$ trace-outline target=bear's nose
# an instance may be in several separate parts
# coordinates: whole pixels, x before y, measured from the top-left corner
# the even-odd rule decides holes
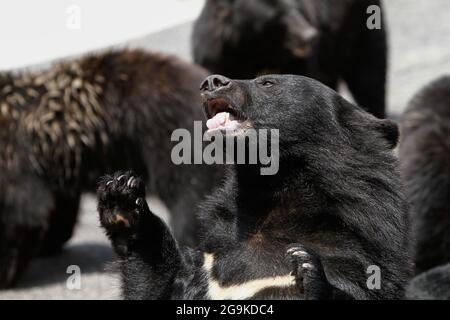
[[[202,90],[200,91],[211,91],[209,92],[215,91],[221,88],[229,86],[231,82],[231,80],[223,76],[219,75],[212,75],[208,77],[207,77],[201,85],[200,89]]]

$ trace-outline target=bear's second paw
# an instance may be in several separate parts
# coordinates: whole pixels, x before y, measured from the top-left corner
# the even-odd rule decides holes
[[[329,298],[331,293],[329,284],[326,278],[320,258],[314,251],[299,244],[295,244],[288,247],[286,252],[287,258],[293,266],[292,274],[295,278],[297,286],[300,292],[306,300],[327,299]]]

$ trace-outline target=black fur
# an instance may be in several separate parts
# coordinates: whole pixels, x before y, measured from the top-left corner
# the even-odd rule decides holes
[[[407,197],[410,203],[410,218],[412,225],[412,232],[414,239],[414,260],[418,276],[412,281],[408,289],[408,297],[416,299],[450,299],[450,197],[450,77],[446,76],[434,81],[421,90],[411,101],[403,116],[401,129],[402,135],[399,152]]]
[[[445,265],[430,269],[427,271],[417,276],[411,281],[407,287],[406,291],[406,295],[408,299],[420,300],[450,300],[450,263]]]
[[[144,201],[142,185],[133,173],[119,173],[103,178],[98,190],[100,219],[120,256],[124,297],[130,299],[196,299],[213,298],[208,293],[208,271],[203,268],[205,253],[215,255],[210,277],[226,287],[265,277],[295,275],[296,286],[281,288],[268,287],[251,298],[322,299],[394,299],[403,297],[405,283],[409,278],[411,264],[409,260],[405,201],[403,197],[396,161],[392,148],[396,143],[396,125],[388,120],[379,120],[343,99],[336,92],[313,80],[298,76],[266,76],[250,81],[229,80],[223,77],[211,76],[202,84],[205,110],[208,116],[213,116],[219,101],[226,102],[230,111],[249,122],[254,129],[279,129],[280,169],[275,176],[261,176],[258,165],[234,165],[230,167],[223,185],[213,192],[200,211],[202,241],[197,249],[180,247],[162,222],[151,213]],[[367,286],[367,267],[377,265],[381,270],[381,290],[369,290]],[[117,216],[118,212],[127,222]]]
[[[81,192],[95,190],[99,176],[125,168],[131,168],[144,177],[149,191],[157,195],[167,204],[171,212],[175,236],[181,243],[192,244],[196,242],[196,222],[193,215],[197,204],[221,177],[220,168],[209,166],[175,166],[170,157],[170,152],[175,143],[169,140],[174,129],[185,128],[192,132],[195,120],[203,120],[197,86],[206,75],[205,70],[172,57],[135,50],[121,50],[88,56],[54,65],[51,69],[32,74],[17,74],[5,73],[0,75],[0,140],[2,147],[0,153],[0,262],[0,288],[12,285],[38,249],[44,254],[56,253],[71,236],[77,217]]]
[[[6,170],[0,166],[0,288],[15,282],[17,275],[24,271],[31,257],[36,255],[39,248],[38,244],[42,242],[46,231],[48,229],[49,213],[53,208],[51,200],[51,195],[43,181],[36,176],[31,168],[31,163],[27,160],[27,155],[30,151],[27,146],[23,145],[19,139],[20,135],[14,135],[7,138],[16,146],[14,164]],[[0,115],[0,133],[6,124],[2,123]],[[0,137],[1,142],[5,141],[7,137]]]
[[[402,119],[402,136],[399,151],[407,198],[411,204],[411,219],[413,234],[416,242],[415,249],[415,261],[417,272],[419,273],[450,262],[450,124],[450,77],[444,77],[430,84],[416,95],[410,103]]]
[[[193,37],[193,60],[213,72],[240,79],[249,79],[262,74],[271,73],[304,75],[318,80],[335,90],[340,80],[345,81],[357,102],[377,117],[385,118],[385,94],[387,66],[387,51],[386,26],[383,21],[381,30],[369,30],[367,26],[367,8],[372,5],[381,6],[381,0],[208,0],[201,15],[195,25]]]

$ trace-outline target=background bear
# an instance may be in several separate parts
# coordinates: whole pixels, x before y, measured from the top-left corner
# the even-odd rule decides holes
[[[203,119],[197,87],[206,75],[204,70],[168,56],[137,51],[122,50],[89,56],[55,65],[48,70],[32,74],[2,73],[0,77],[0,194],[0,287],[6,287],[13,283],[27,262],[39,248],[46,254],[57,252],[71,236],[76,221],[81,193],[87,190],[95,190],[98,179],[103,174],[125,168],[132,168],[144,176],[150,192],[160,197],[167,205],[172,214],[175,235],[183,243],[195,243],[196,222],[192,215],[197,203],[222,174],[215,166],[175,166],[170,159],[172,146],[171,135],[175,129],[184,128],[193,131],[194,121]]]
[[[398,139],[398,126],[389,120],[380,120],[342,98],[335,92],[316,81],[300,76],[264,76],[251,81],[233,80],[218,75],[208,77],[201,87],[210,133],[220,130],[225,136],[245,139],[248,129],[279,129],[279,171],[273,175],[261,175],[262,162],[231,165],[227,173],[225,182],[201,205],[201,244],[194,250],[179,246],[162,221],[150,212],[145,201],[145,190],[139,178],[131,172],[120,172],[103,178],[98,190],[100,220],[120,257],[123,295],[129,299],[302,299],[398,299],[403,297],[405,283],[409,280],[411,263],[409,259],[406,203],[402,191],[397,159],[393,151]],[[380,288],[371,288],[368,284],[370,266],[380,269]]]
[[[409,295],[415,298],[450,298],[450,265],[450,121],[450,76],[445,76],[431,83],[420,91],[411,101],[402,118],[402,137],[399,152],[407,197],[411,205],[410,212],[415,251],[414,258],[417,274],[423,273],[412,282]]]
[[[367,12],[368,7],[372,5],[381,6],[381,1],[376,0],[208,0],[194,28],[193,41],[193,54],[195,62],[207,68],[213,73],[220,73],[232,78],[249,79],[258,75],[270,73],[285,74],[297,74],[314,78],[336,90],[339,80],[345,81],[356,101],[376,116],[381,118],[385,117],[385,95],[387,64],[387,47],[385,26],[382,22],[383,15],[380,11],[381,29],[370,30],[367,25],[370,16]]]

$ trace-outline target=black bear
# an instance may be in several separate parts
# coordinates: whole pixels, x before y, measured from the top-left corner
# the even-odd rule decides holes
[[[207,74],[203,69],[169,56],[136,50],[117,50],[59,63],[49,69],[32,74],[1,73],[0,81],[0,288],[12,285],[29,260],[39,248],[43,254],[56,253],[71,236],[76,221],[81,192],[95,190],[98,179],[107,172],[112,173],[122,168],[130,168],[143,175],[150,192],[159,196],[168,206],[172,214],[172,222],[177,240],[193,245],[197,228],[193,215],[197,203],[221,177],[218,167],[202,165],[190,166],[176,166],[171,159],[171,150],[175,142],[171,141],[172,131],[183,128],[193,132],[195,120],[202,121],[201,102],[198,92],[198,84]]]
[[[437,297],[444,297],[441,293],[445,293],[447,298],[450,297],[450,283],[441,280],[445,278],[450,278],[450,222],[450,75],[434,81],[421,90],[412,100],[404,113],[401,124],[402,137],[400,144],[399,153],[407,198],[410,203],[410,217],[412,228],[412,233],[415,240],[414,247],[414,260],[417,274],[426,272],[413,281],[412,288],[422,287],[428,282],[429,289],[422,288],[421,290],[429,293],[420,295],[415,292],[414,297],[422,297],[429,298],[434,293]],[[429,288],[439,288],[434,290]]]
[[[120,172],[103,178],[98,189],[98,207],[101,223],[119,255],[124,297],[128,299],[297,299],[395,299],[403,297],[405,284],[409,277],[412,264],[409,259],[406,205],[393,149],[397,145],[398,126],[389,120],[380,120],[347,101],[331,89],[314,80],[299,76],[268,75],[252,80],[231,80],[222,76],[209,76],[202,85],[201,90],[210,134],[219,133],[236,140],[244,139],[247,153],[252,145],[247,132],[269,130],[277,143],[270,143],[270,153],[278,156],[278,171],[274,174],[261,174],[266,164],[259,155],[255,163],[239,162],[229,167],[223,185],[217,188],[200,207],[201,243],[197,248],[187,248],[179,245],[163,222],[150,211],[145,200],[145,191],[141,178],[131,172]]]
[[[194,28],[193,39],[193,60],[213,72],[240,79],[249,79],[266,73],[297,74],[316,79],[336,90],[340,79],[346,83],[357,102],[377,117],[385,118],[385,94],[387,66],[387,41],[380,0],[208,0]]]

